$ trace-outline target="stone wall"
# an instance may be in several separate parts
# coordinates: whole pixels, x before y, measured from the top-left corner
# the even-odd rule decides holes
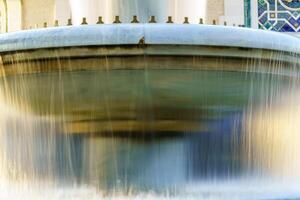
[[[224,24],[225,21],[228,25],[236,25],[236,26],[240,25],[244,25],[244,1],[242,0],[237,1],[235,0],[224,0],[224,17],[223,15],[220,19],[220,23],[223,24]]]
[[[55,0],[55,19],[58,20],[61,25],[67,24],[67,21],[70,17],[71,19],[71,10],[69,0]]]
[[[8,24],[7,31],[10,32],[16,31],[20,30],[21,24],[21,20],[22,16],[21,15],[22,11],[21,10],[22,4],[21,0],[6,0],[7,4],[7,16]]]
[[[209,0],[207,1],[206,10],[206,24],[212,24],[212,21],[215,20],[219,23],[219,17],[224,15],[224,0]]]
[[[7,32],[7,2],[4,0],[0,0],[0,32],[3,33]]]
[[[37,26],[42,27],[44,22],[46,22],[52,25],[54,24],[55,16],[55,0],[22,0],[22,27],[23,29],[27,29],[31,27],[33,28]]]

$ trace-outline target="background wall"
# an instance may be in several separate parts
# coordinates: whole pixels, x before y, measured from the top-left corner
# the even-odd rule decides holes
[[[116,15],[120,16],[122,22],[130,22],[133,15],[138,15],[141,22],[147,22],[152,15],[156,15],[157,22],[166,22],[168,16],[172,16],[174,22],[181,23],[184,21],[184,17],[189,17],[189,21],[192,23],[199,23],[199,19],[203,18],[207,23],[211,24],[213,19],[218,21],[220,15],[224,15],[224,7],[223,0],[125,0],[70,0],[71,3],[72,17],[75,24],[80,24],[82,17],[87,17],[88,21],[92,23],[96,21],[98,16],[103,16],[106,23],[111,23]]]
[[[220,21],[223,25],[225,20],[226,21],[228,25],[234,25],[232,24],[239,25],[244,25],[244,1],[242,0],[224,0],[224,15],[220,17]]]
[[[25,29],[37,27],[42,27],[44,22],[46,22],[52,25],[54,23],[55,9],[56,9],[55,4],[55,0],[22,0],[22,28]]]
[[[7,1],[5,0],[0,0],[0,32],[3,33],[7,32],[8,27],[7,12]]]
[[[281,32],[300,32],[300,1],[298,0],[260,0],[257,7],[258,13],[258,27],[262,29],[269,30],[271,30]]]
[[[261,2],[266,2],[272,5],[272,2],[279,2],[284,0],[126,0],[130,3],[124,3],[124,0],[0,0],[0,30],[2,33],[8,31],[8,32],[31,28],[42,27],[44,22],[48,22],[48,26],[53,26],[56,19],[59,20],[59,25],[66,25],[68,18],[72,18],[75,24],[80,24],[83,17],[87,17],[90,24],[95,24],[99,15],[103,17],[106,23],[112,23],[113,19],[115,15],[122,15],[122,22],[130,22],[133,15],[140,15],[140,22],[147,22],[150,15],[157,15],[160,22],[165,22],[168,15],[172,15],[175,23],[182,23],[184,17],[189,17],[190,23],[199,23],[199,18],[203,18],[205,24],[212,24],[213,20],[216,20],[218,24],[222,24],[226,21],[228,25],[245,25],[245,6],[245,2],[249,2],[251,6],[251,22],[252,28],[258,28],[259,16],[258,10],[265,5]],[[272,11],[264,10],[270,14],[270,12],[276,13],[284,11],[290,11],[289,18],[296,13],[295,19],[300,26],[300,18],[297,14],[300,10],[300,2],[297,0],[292,0],[292,10],[289,9]],[[267,24],[264,26],[260,25],[260,28],[276,30]],[[278,21],[280,17],[277,14],[274,19],[270,19],[271,15],[268,15],[267,20],[271,21],[275,19]],[[294,26],[291,28],[299,32],[300,28]]]
[[[59,25],[66,25],[68,19],[72,17],[74,24],[80,24],[83,17],[87,17],[89,23],[94,24],[96,23],[98,16],[102,16],[106,23],[112,23],[113,19],[115,15],[121,15],[122,21],[127,23],[131,21],[132,15],[139,15],[141,22],[147,22],[150,15],[157,15],[157,21],[162,22],[166,21],[167,16],[173,16],[174,23],[182,23],[185,17],[189,17],[190,23],[199,23],[199,18],[203,18],[205,24],[212,24],[214,19],[219,24],[224,24],[224,20],[229,25],[239,25],[244,24],[244,7],[243,0],[127,0],[128,2],[124,3],[124,0],[0,0],[1,28],[1,32],[8,32],[32,28],[43,27],[44,22],[47,22],[48,26],[53,26],[55,20],[59,20]]]
[[[215,20],[216,20],[219,25],[220,21],[220,16],[224,16],[224,0],[208,0],[207,3],[206,12],[206,16],[205,23],[208,24],[212,24],[212,21]]]
[[[72,17],[71,14],[71,10],[69,0],[55,0],[55,11],[54,18],[59,21],[61,25],[67,24],[67,20]]]
[[[7,0],[7,16],[8,24],[7,31],[9,32],[16,31],[20,29],[22,23],[21,19],[22,17],[22,13],[21,8],[22,10],[22,4],[21,0]]]

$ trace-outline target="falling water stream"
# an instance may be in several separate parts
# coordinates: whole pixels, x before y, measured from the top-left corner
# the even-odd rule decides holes
[[[300,110],[299,81],[296,68],[291,75],[282,75],[281,63],[273,62],[265,73],[247,72],[171,70],[139,70],[132,72],[124,70],[113,71],[57,72],[11,76],[4,78],[1,83],[1,110],[0,199],[97,199],[101,198],[116,199],[249,199],[288,199],[299,198],[300,193],[299,170],[300,164],[299,151],[300,137],[298,133]],[[112,116],[116,105],[112,103],[123,94],[127,94],[126,98],[130,103],[130,111],[139,108],[148,112],[145,116],[148,121],[155,120],[157,115],[167,111],[157,112],[155,105],[164,105],[165,109],[175,109],[174,118],[184,117],[191,120],[197,118],[196,132],[189,127],[182,128],[180,132],[161,133],[156,130],[145,130],[138,133],[133,132],[119,133],[112,131],[110,135],[98,135],[81,132],[80,124],[77,133],[69,133],[68,120],[64,116],[57,118],[53,113],[62,108],[67,113],[73,97],[68,88],[79,94],[75,97],[81,102],[87,101],[96,90],[104,102],[104,113],[98,113],[97,108],[89,114],[91,121],[97,115]],[[189,102],[185,111],[191,109],[200,109],[202,114],[198,116],[192,113],[188,115],[180,112],[181,102]],[[101,128],[115,122],[113,118],[108,124],[100,124]],[[42,117],[32,114],[37,111],[42,113]],[[260,61],[248,61],[253,62],[260,68]],[[165,105],[169,102],[173,102],[173,108]],[[74,118],[83,113],[73,113]],[[33,106],[29,108],[27,102],[32,102]],[[129,121],[127,127],[134,127]]]

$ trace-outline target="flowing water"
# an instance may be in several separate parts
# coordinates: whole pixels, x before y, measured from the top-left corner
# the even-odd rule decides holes
[[[300,108],[299,79],[297,66],[291,66],[287,70],[280,62],[270,61],[267,67],[258,60],[249,60],[249,72],[213,70],[149,70],[108,70],[64,72],[60,71],[35,74],[24,74],[2,77],[1,84],[0,119],[0,199],[167,199],[300,199],[300,159],[299,154],[300,136],[299,132]],[[222,61],[215,64],[222,66]]]

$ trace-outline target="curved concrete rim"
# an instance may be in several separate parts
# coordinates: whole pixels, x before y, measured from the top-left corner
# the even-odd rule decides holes
[[[261,49],[272,50],[295,53],[300,53],[300,41],[298,38],[285,34],[269,31],[245,28],[213,25],[171,24],[108,24],[106,25],[89,25],[73,26],[55,27],[40,29],[22,31],[4,34],[0,35],[0,52],[6,52],[30,50],[48,48],[54,48],[80,46],[96,46],[119,45],[129,45],[138,44],[142,42],[146,44],[163,45],[182,45],[232,47],[242,48]]]

